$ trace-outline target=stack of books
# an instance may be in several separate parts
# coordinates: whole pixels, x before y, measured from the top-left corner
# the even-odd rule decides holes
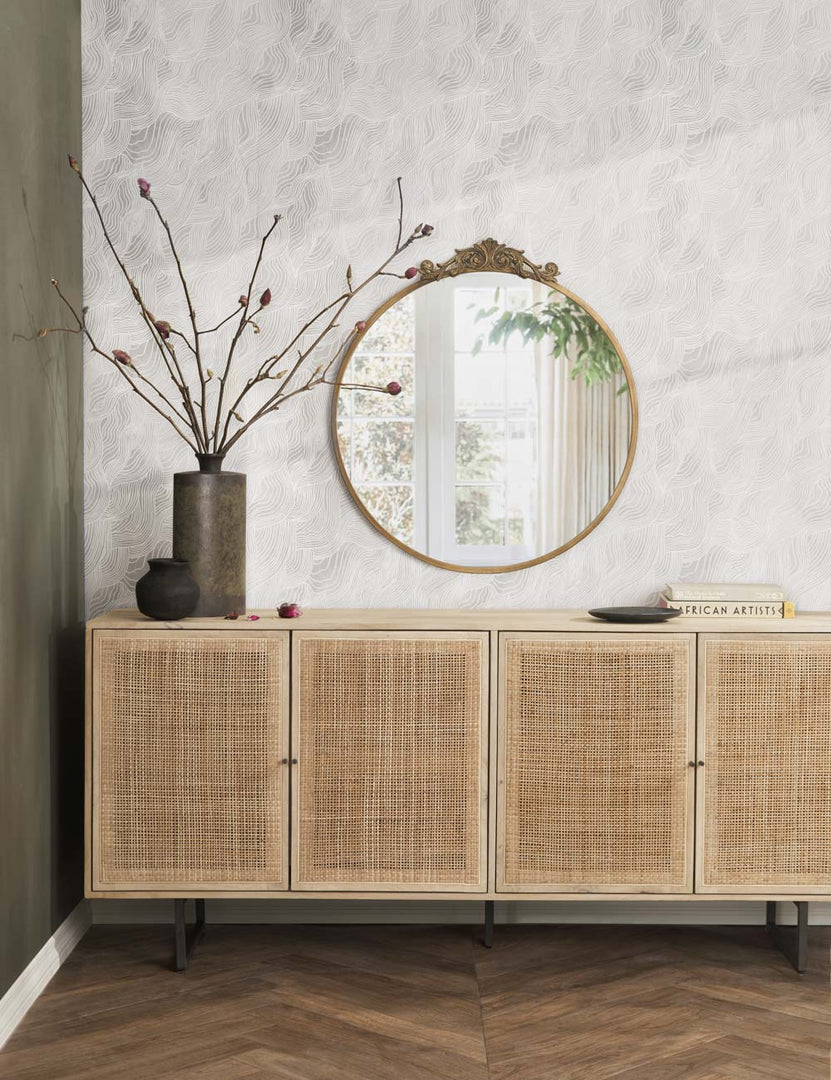
[[[667,584],[659,599],[660,606],[680,611],[683,616],[731,618],[793,618],[795,613],[795,605],[786,600],[784,591],[781,587],[773,585],[734,583],[707,583],[681,582]]]

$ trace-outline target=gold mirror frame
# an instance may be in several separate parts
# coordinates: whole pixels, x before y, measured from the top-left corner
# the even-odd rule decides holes
[[[526,257],[523,250],[509,247],[490,237],[467,248],[457,249],[451,258],[442,263],[423,260],[419,266],[417,279],[389,298],[367,319],[365,329],[355,335],[338,368],[333,395],[331,418],[331,435],[340,474],[353,500],[363,515],[384,537],[402,550],[428,564],[452,571],[476,574],[494,574],[521,570],[551,560],[577,544],[596,528],[615,504],[630,474],[636,450],[638,431],[638,403],[632,371],[619,342],[606,323],[584,300],[558,282],[559,269],[556,263],[535,264]],[[390,533],[374,518],[358,495],[349,477],[340,449],[337,426],[339,393],[353,355],[364,336],[375,322],[389,309],[412,292],[442,279],[477,272],[498,272],[539,282],[567,297],[588,312],[606,334],[619,358],[626,378],[631,405],[632,429],[628,452],[621,474],[609,499],[599,514],[583,529],[566,543],[545,554],[523,562],[499,566],[465,566],[438,560],[409,546]]]

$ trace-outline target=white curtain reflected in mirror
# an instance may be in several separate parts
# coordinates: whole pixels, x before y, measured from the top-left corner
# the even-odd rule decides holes
[[[342,467],[354,494],[377,525],[417,555],[464,569],[501,569],[534,561],[568,545],[605,511],[627,466],[632,436],[632,406],[626,371],[613,341],[593,316],[568,294],[535,281],[495,272],[463,274],[414,289],[378,316],[361,336],[340,378],[345,382],[380,384],[396,381],[404,388],[397,398],[361,390],[339,389],[336,402],[337,438]]]

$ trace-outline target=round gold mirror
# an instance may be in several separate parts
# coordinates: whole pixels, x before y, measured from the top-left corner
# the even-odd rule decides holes
[[[556,264],[534,265],[522,253],[488,239],[439,264],[423,261],[416,279],[381,307],[354,338],[338,372],[333,409],[334,440],[341,473],[359,508],[379,531],[410,554],[435,565],[466,572],[500,572],[518,569],[552,558],[580,540],[600,522],[616,500],[632,467],[637,433],[637,401],[630,368],[612,332],[590,307],[558,283]],[[397,397],[345,385],[385,386],[392,381],[403,387]]]

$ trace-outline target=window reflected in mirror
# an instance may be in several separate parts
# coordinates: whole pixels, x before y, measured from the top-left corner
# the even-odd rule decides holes
[[[539,559],[569,544],[605,511],[627,467],[632,436],[632,405],[627,373],[616,345],[593,315],[567,293],[538,282],[496,272],[463,274],[413,289],[381,313],[358,340],[339,380],[346,382],[382,385],[394,380],[403,387],[396,398],[370,391],[339,388],[336,403],[337,439],[342,468],[356,497],[376,524],[415,554],[464,569],[507,568]]]

